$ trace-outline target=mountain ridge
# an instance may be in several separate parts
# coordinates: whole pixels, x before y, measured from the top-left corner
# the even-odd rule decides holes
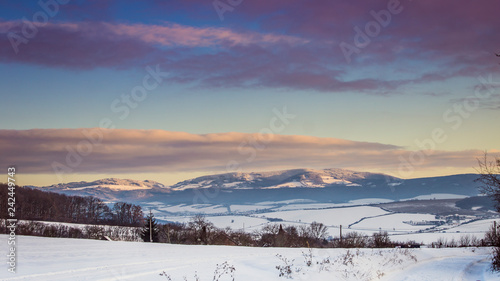
[[[335,168],[323,169],[305,169],[295,169],[260,172],[236,172],[207,175],[181,181],[173,185],[167,186],[155,181],[149,180],[139,180],[115,178],[106,178],[93,181],[84,181],[54,184],[48,186],[34,187],[46,190],[73,190],[89,188],[108,188],[118,190],[125,186],[122,190],[159,189],[170,189],[177,191],[189,189],[208,188],[216,187],[229,189],[243,185],[243,188],[250,187],[257,188],[304,187],[319,188],[334,184],[341,184],[354,186],[356,181],[370,178],[375,179],[384,179],[389,182],[394,182],[403,181],[403,179],[380,173],[361,172],[352,170]],[[280,186],[267,185],[263,180],[268,180],[272,183],[276,183]]]
[[[230,173],[203,176],[182,181],[170,186],[166,186],[158,182],[147,180],[143,181],[112,178],[103,179],[91,182],[82,182],[64,183],[42,187],[33,187],[38,189],[71,195],[94,196],[109,202],[123,201],[132,202],[166,202],[170,204],[228,204],[305,199],[320,202],[344,202],[366,198],[380,198],[394,200],[406,199],[424,195],[441,194],[453,194],[467,196],[475,196],[479,194],[478,183],[474,182],[478,175],[468,174],[410,179],[403,179],[379,173],[361,172],[343,169],[332,168],[319,170],[309,169],[294,169],[268,172]]]
[[[255,188],[259,189],[289,187],[290,188],[296,187],[323,188],[333,184],[342,184],[350,186],[358,185],[357,181],[369,178],[378,179],[384,178],[385,180],[392,182],[402,180],[395,177],[380,173],[360,172],[351,170],[335,168],[328,169],[295,169],[265,172],[250,172],[246,173],[240,172],[226,173],[214,175],[203,176],[179,182],[170,187],[174,190],[182,190],[192,188],[208,188],[215,187],[224,189],[229,188]]]
[[[128,190],[140,189],[163,188],[168,188],[160,183],[155,181],[147,180],[140,181],[140,180],[125,179],[113,178],[105,178],[103,179],[97,180],[90,182],[85,181],[65,183],[61,183],[48,186],[40,187],[47,190],[60,189],[72,189],[74,190],[78,188],[106,187],[108,188],[115,189],[120,190],[120,187],[124,187]]]

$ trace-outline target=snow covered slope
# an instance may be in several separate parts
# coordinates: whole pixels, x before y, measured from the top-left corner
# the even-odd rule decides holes
[[[205,176],[183,181],[168,187],[157,182],[149,181],[125,180],[112,178],[89,182],[76,182],[42,187],[38,189],[74,195],[95,196],[109,202],[124,201],[141,204],[149,202],[167,202],[171,205],[180,204],[215,204],[232,205],[258,203],[266,201],[270,202],[304,200],[314,203],[340,203],[369,198],[376,198],[380,200],[400,200],[421,196],[434,198],[438,194],[446,194],[453,197],[474,196],[478,194],[478,183],[474,182],[478,175],[459,175],[405,180],[382,174],[362,172],[340,169],[326,169],[322,170],[302,169],[293,169],[273,172],[231,173]]]
[[[403,181],[393,177],[382,174],[378,174],[340,169],[326,169],[322,170],[304,169],[287,170],[270,172],[250,173],[230,173],[215,175],[205,176],[180,182],[171,187],[175,190],[182,190],[196,188],[211,188],[215,187],[223,189],[262,189],[287,188],[322,188],[333,185],[358,186],[365,182],[369,181],[384,180],[391,183]]]
[[[49,191],[71,195],[90,196],[94,196],[110,202],[123,201],[137,202],[151,198],[156,194],[166,193],[170,192],[170,188],[158,182],[148,180],[142,181],[126,179],[107,178],[90,182],[83,181],[79,182],[64,183],[43,187],[34,187],[42,190]]]
[[[133,190],[156,189],[162,189],[167,187],[160,183],[153,181],[146,180],[142,181],[126,179],[108,178],[104,179],[98,180],[92,182],[88,182],[84,181],[59,184],[44,187],[44,189],[49,190],[81,190],[85,189],[108,188],[114,190],[126,190],[124,191]]]
[[[290,248],[261,248],[218,246],[199,246],[177,245],[137,242],[122,242],[17,236],[17,261],[15,274],[7,272],[7,264],[0,272],[0,280],[48,280],[52,281],[63,280],[148,280],[152,281],[169,280],[159,274],[164,272],[170,276],[172,281],[189,280],[196,280],[195,273],[203,281],[213,280],[214,272],[217,267],[222,268],[225,262],[234,268],[234,281],[273,280],[289,280],[280,276],[276,266],[285,266],[275,255],[280,254],[292,263],[291,277],[295,280],[376,280],[389,281],[412,280],[424,281],[447,280],[479,280],[484,281],[499,280],[500,276],[490,273],[488,269],[489,248],[472,249],[466,248],[438,249],[416,249],[410,252],[403,249],[350,249],[347,255],[347,249],[312,249],[312,265],[308,267],[302,253],[308,253],[308,249]],[[8,235],[0,235],[0,249],[6,253]],[[220,277],[219,281],[233,280],[227,274]]]

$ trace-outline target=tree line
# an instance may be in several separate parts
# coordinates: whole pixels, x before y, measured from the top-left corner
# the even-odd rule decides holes
[[[151,212],[146,218],[145,223],[141,232],[141,238],[146,242],[151,242],[150,238],[153,238],[153,242],[178,244],[226,245],[260,247],[281,247],[326,248],[388,248],[400,246],[401,247],[417,247],[420,245],[413,241],[401,242],[395,242],[390,240],[387,232],[374,233],[371,237],[354,232],[347,233],[343,238],[327,239],[328,229],[323,223],[313,222],[309,225],[295,226],[287,226],[275,223],[266,225],[262,229],[250,233],[229,228],[217,228],[202,215],[196,215],[187,223],[182,224],[174,223],[168,223],[162,224],[157,222]]]
[[[117,202],[111,208],[101,199],[90,196],[73,196],[51,192],[43,191],[27,187],[21,187],[17,186],[15,189],[15,218],[19,220],[48,221],[87,224],[102,224],[126,226],[142,226],[144,219],[144,215],[141,206],[123,202]],[[0,200],[0,219],[5,219],[10,218],[8,211],[7,200]],[[0,198],[8,198],[8,185],[4,184],[0,184]]]

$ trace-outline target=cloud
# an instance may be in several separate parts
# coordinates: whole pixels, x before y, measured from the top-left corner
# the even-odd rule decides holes
[[[324,64],[324,60],[317,52],[317,48],[309,50],[307,40],[291,36],[252,32],[237,32],[224,28],[200,28],[167,23],[163,25],[125,24],[118,24],[102,22],[80,22],[76,23],[49,23],[43,26],[39,24],[37,35],[26,44],[19,44],[19,53],[15,54],[6,36],[0,38],[5,41],[0,46],[0,62],[18,62],[76,69],[91,69],[99,67],[106,67],[120,69],[161,63],[172,75],[171,80],[177,82],[198,82],[199,87],[220,88],[249,87],[266,87],[296,89],[313,89],[319,91],[354,91],[372,93],[385,93],[394,91],[402,84],[398,81],[383,81],[372,79],[357,79],[346,81],[341,78],[342,71],[333,69]],[[0,32],[20,32],[21,23],[12,21],[0,22]],[[214,51],[197,54],[193,49],[210,47]]]
[[[446,151],[420,152],[408,151],[399,146],[369,142],[361,142],[332,138],[322,138],[309,136],[269,135],[237,133],[195,134],[157,130],[93,129],[43,129],[21,130],[0,130],[0,142],[1,166],[16,165],[19,171],[27,174],[102,173],[125,173],[192,172],[209,171],[232,172],[239,170],[254,171],[293,168],[322,168],[335,167],[362,170],[382,169],[392,171],[394,175],[409,175],[411,170],[470,167],[474,165],[476,157],[481,156],[481,151]]]
[[[69,68],[84,69],[99,67],[109,67],[118,68],[142,65],[139,60],[152,63],[165,60],[165,58],[174,57],[176,53],[163,47],[176,47],[184,50],[192,48],[203,47],[230,48],[236,46],[258,45],[263,46],[278,44],[285,44],[294,45],[307,43],[306,40],[291,36],[252,32],[235,32],[225,28],[217,28],[211,27],[205,28],[188,26],[172,23],[165,23],[165,25],[121,24],[103,22],[70,22],[39,24],[32,24],[36,30],[36,34],[25,43],[19,43],[18,39],[13,39],[18,45],[19,53],[15,52],[8,35],[14,34],[23,37],[22,29],[24,25],[21,21],[0,21],[0,60],[6,62],[19,62]]]
[[[108,0],[72,3],[62,8],[60,17],[39,29],[37,35],[26,44],[21,44],[19,53],[15,54],[6,35],[10,31],[19,32],[21,20],[0,20],[0,63],[23,63],[80,70],[102,67],[115,69],[142,68],[146,65],[160,64],[169,69],[172,81],[207,88],[283,88],[295,90],[311,90],[330,93],[363,93],[384,95],[405,92],[406,86],[425,85],[432,83],[449,83],[453,78],[476,77],[481,74],[497,71],[498,67],[493,53],[498,52],[500,19],[497,12],[500,2],[493,0],[484,1],[480,5],[471,1],[457,5],[453,0],[438,1],[399,1],[403,9],[400,14],[392,15],[389,24],[382,28],[379,35],[371,39],[371,43],[354,56],[349,65],[338,45],[342,42],[353,44],[356,26],[363,29],[367,23],[374,21],[371,11],[377,12],[387,8],[388,1],[368,1],[361,4],[350,1],[333,1],[323,0],[290,2],[282,0],[271,1],[244,1],[225,15],[226,20],[221,23],[211,1],[148,1],[133,4],[136,22],[127,22],[117,16],[121,1]],[[397,69],[409,71],[402,77]],[[74,17],[79,9],[84,12]]]
[[[226,28],[209,27],[205,28],[188,26],[172,23],[166,23],[166,25],[124,24],[104,24],[110,33],[119,36],[126,36],[139,39],[140,40],[154,45],[158,44],[164,46],[202,47],[230,45],[228,46],[259,44],[273,44],[283,42],[292,45],[307,43],[307,40],[292,36],[272,34],[263,34],[255,32],[235,32]]]
[[[490,94],[488,98],[482,97],[478,97],[473,95],[467,96],[469,97],[452,99],[451,98],[450,103],[459,105],[466,106],[473,109],[473,111],[474,111],[480,108],[481,109],[496,110],[500,110],[500,94]]]
[[[36,35],[25,44],[21,43],[18,47],[19,51],[16,55],[7,35],[11,32],[18,32],[20,37],[22,33],[17,31],[22,26],[18,22],[15,28],[10,28],[8,32],[0,37],[0,61],[6,63],[12,62],[33,64],[55,67],[60,67],[78,69],[92,69],[98,67],[127,68],[141,64],[147,54],[158,54],[158,50],[152,46],[138,40],[124,36],[120,37],[112,37],[103,23],[86,24],[78,23],[65,23],[53,24],[49,23],[42,27],[38,26]],[[16,22],[0,22],[0,28],[12,25]]]

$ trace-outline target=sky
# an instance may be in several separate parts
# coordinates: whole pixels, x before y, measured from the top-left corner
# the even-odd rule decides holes
[[[0,164],[4,170],[15,165],[20,184],[41,185],[111,177],[158,181],[167,184],[206,174],[306,168],[314,169],[339,168],[383,173],[402,178],[411,178],[475,172],[476,159],[484,154],[495,155],[500,152],[500,131],[496,129],[500,114],[500,58],[494,54],[500,52],[500,2],[492,0],[480,1],[330,1],[193,0],[189,1],[67,0],[25,1],[3,0],[0,12]]]

